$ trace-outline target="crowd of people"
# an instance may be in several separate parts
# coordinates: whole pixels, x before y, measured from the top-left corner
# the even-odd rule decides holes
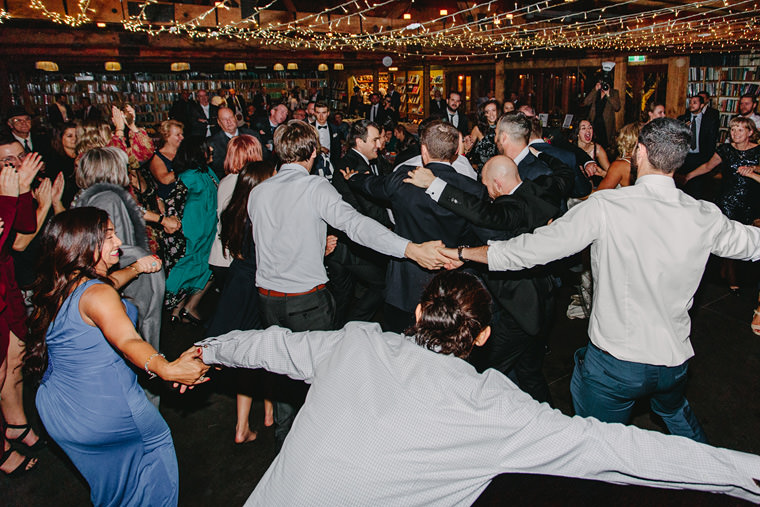
[[[701,95],[690,98],[687,116],[666,119],[664,105],[652,103],[645,120],[615,129],[614,114],[621,107],[618,92],[600,80],[584,102],[591,108],[569,138],[543,126],[531,105],[485,97],[471,118],[456,90],[430,101],[435,111],[412,132],[399,121],[396,90],[354,106],[364,117],[349,124],[314,93],[304,105],[297,94],[275,104],[262,95],[249,105],[232,90],[212,98],[206,90],[182,94],[153,140],[136,122],[131,105],[114,105],[107,120],[88,109],[78,121],[62,101],[49,109],[50,136],[34,132],[28,111],[14,106],[7,115],[8,134],[0,139],[0,379],[3,428],[0,471],[18,476],[37,467],[33,452],[45,443],[24,412],[22,386],[39,382],[35,404],[45,430],[87,480],[94,505],[177,505],[178,467],[169,428],[159,413],[158,377],[183,390],[206,382],[210,365],[236,368],[235,442],[242,445],[258,438],[250,424],[253,386],[265,393],[264,425],[273,426],[278,456],[249,499],[249,505],[394,503],[399,497],[414,505],[471,503],[498,472],[521,471],[720,492],[760,502],[760,457],[712,447],[684,395],[691,349],[688,310],[710,254],[725,257],[724,273],[732,290],[739,288],[736,260],[760,260],[760,174],[757,99],[744,96],[726,143],[718,143],[717,116]],[[589,344],[576,352],[571,391],[576,418],[557,412],[542,370],[559,284],[569,268],[586,272]],[[162,324],[199,326],[206,338],[171,361],[161,353]],[[673,437],[608,423],[629,423],[634,401],[647,398]],[[704,177],[720,167],[722,188],[714,197]],[[201,313],[201,301],[216,288],[218,304],[209,316]],[[751,328],[760,335],[760,305]],[[623,440],[636,457],[611,444]],[[361,413],[347,400],[361,400]]]

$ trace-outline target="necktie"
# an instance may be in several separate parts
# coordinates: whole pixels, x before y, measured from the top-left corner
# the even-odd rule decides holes
[[[328,128],[327,125],[318,125],[317,128],[320,129],[326,129]]]
[[[31,153],[31,148],[28,143],[28,139],[25,139],[24,142],[24,149],[26,153]]]
[[[376,111],[377,105],[373,105],[372,107],[370,121],[374,121],[376,116]]]
[[[697,128],[696,115],[692,115],[691,124],[690,123],[691,133],[691,141],[690,146],[691,150],[695,150],[697,147]]]
[[[379,173],[377,166],[377,159],[373,159],[375,160],[370,161],[370,169],[373,175],[378,175]]]

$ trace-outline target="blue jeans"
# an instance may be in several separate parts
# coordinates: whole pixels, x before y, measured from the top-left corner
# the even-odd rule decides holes
[[[585,417],[594,417],[603,422],[615,422],[627,424],[634,404],[637,399],[649,397],[652,410],[662,418],[671,434],[683,436],[699,442],[707,443],[706,436],[691,409],[684,395],[687,378],[688,361],[676,367],[657,366],[620,360],[590,344],[586,347],[578,349],[575,354],[575,366],[571,382],[571,391],[576,414]]]

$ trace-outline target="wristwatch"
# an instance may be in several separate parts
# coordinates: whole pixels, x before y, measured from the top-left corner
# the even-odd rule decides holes
[[[458,246],[457,249],[458,257],[461,262],[467,262],[467,259],[464,258],[462,254],[464,248],[468,248],[468,246],[464,245],[462,246]]]

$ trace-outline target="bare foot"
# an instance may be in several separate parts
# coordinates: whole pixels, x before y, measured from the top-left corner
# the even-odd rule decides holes
[[[264,422],[265,427],[269,427],[274,424],[273,413],[273,405],[271,401],[265,399],[264,402],[265,415]]]
[[[245,428],[245,430],[241,431],[236,430],[235,439],[235,444],[242,444],[254,441],[257,437],[257,431],[251,431],[250,428]]]

